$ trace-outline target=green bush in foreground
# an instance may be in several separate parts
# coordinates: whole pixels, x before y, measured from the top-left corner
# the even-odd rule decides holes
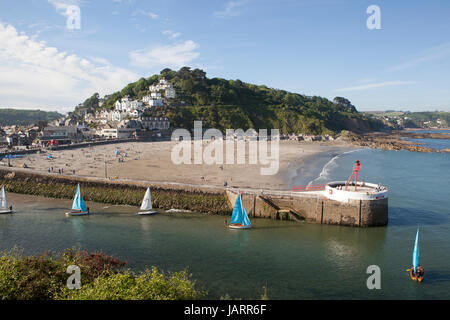
[[[61,255],[57,256],[47,253],[34,257],[23,256],[16,250],[9,252],[0,253],[0,300],[135,300],[164,300],[201,299],[205,293],[195,290],[195,282],[191,280],[186,271],[170,274],[165,274],[154,268],[138,275],[122,268],[126,263],[103,253],[89,253],[85,251],[71,249],[66,251]],[[81,273],[81,289],[69,290],[66,285],[69,276],[66,272],[68,265],[76,265],[80,267]]]
[[[175,273],[169,276],[159,272],[155,267],[139,275],[135,275],[129,272],[118,273],[96,278],[93,282],[82,287],[81,290],[70,290],[66,289],[61,299],[80,300],[172,300],[199,299],[204,295],[194,289],[194,282],[190,281],[188,275],[184,272]]]

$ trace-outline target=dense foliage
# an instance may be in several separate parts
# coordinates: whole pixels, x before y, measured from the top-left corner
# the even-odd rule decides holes
[[[227,80],[219,78],[208,79],[205,72],[199,69],[192,70],[186,66],[177,71],[166,69],[162,70],[160,75],[154,75],[146,79],[142,78],[136,82],[129,84],[119,92],[107,96],[102,107],[112,109],[117,100],[127,95],[133,98],[139,99],[148,94],[149,86],[156,83],[163,77],[173,83],[178,96],[170,102],[172,107],[164,111],[170,119],[173,127],[192,129],[194,120],[203,120],[205,128],[212,127],[224,130],[228,128],[236,129],[241,128],[245,130],[249,128],[259,129],[263,128],[270,129],[275,128],[280,129],[281,133],[304,133],[323,134],[335,132],[339,132],[344,129],[356,131],[365,131],[379,129],[381,123],[357,112],[356,108],[345,98],[337,97],[333,101],[320,97],[307,97],[303,95],[243,82],[239,80]],[[90,106],[90,102],[95,101],[95,95],[85,102],[86,106]]]
[[[440,119],[440,120],[444,122],[443,124],[449,126],[450,124],[450,112],[412,112],[404,115],[409,118],[416,124],[420,124],[428,121],[435,122]]]
[[[135,274],[121,268],[127,264],[118,259],[102,253],[91,253],[71,249],[56,257],[48,252],[36,257],[23,256],[16,250],[0,254],[0,300],[49,300],[53,299],[86,300],[136,300],[147,299],[157,300],[198,299],[205,294],[195,289],[195,282],[191,281],[186,271],[167,275],[154,268],[141,274]],[[75,265],[81,268],[81,289],[69,290],[66,285],[69,276],[66,272],[68,265]]]
[[[57,112],[47,112],[39,110],[30,110],[8,109],[0,109],[0,125],[6,126],[7,125],[27,125],[36,124],[40,121],[49,122],[60,118],[63,116]]]

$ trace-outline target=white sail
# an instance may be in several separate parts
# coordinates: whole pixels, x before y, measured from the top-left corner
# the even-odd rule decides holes
[[[2,187],[2,190],[0,194],[0,208],[5,209],[9,208],[8,201],[7,203],[6,193],[4,187]]]
[[[143,199],[142,204],[140,209],[143,210],[152,210],[152,204],[150,188],[148,188]]]

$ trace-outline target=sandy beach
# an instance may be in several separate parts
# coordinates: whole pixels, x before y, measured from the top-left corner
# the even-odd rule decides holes
[[[260,167],[269,167],[258,164],[249,164],[247,143],[245,164],[225,164],[221,165],[193,164],[183,164],[177,165],[172,162],[171,153],[177,142],[133,142],[96,146],[85,148],[69,150],[49,151],[47,153],[28,155],[20,159],[11,159],[11,166],[21,168],[25,165],[31,170],[47,173],[59,174],[60,169],[63,175],[87,176],[114,179],[130,179],[157,183],[170,182],[218,186],[223,187],[225,182],[230,186],[235,186],[245,188],[260,188],[276,190],[289,190],[290,180],[295,171],[301,169],[303,162],[321,153],[350,147],[349,145],[339,141],[326,142],[279,141],[279,169],[276,175],[261,175]],[[8,160],[1,160],[5,166]]]

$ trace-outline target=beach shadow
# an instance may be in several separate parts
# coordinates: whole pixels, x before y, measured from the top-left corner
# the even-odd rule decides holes
[[[445,214],[436,212],[419,209],[412,208],[390,207],[389,210],[389,219],[388,226],[406,226],[429,225],[441,225],[449,223],[449,216]]]

